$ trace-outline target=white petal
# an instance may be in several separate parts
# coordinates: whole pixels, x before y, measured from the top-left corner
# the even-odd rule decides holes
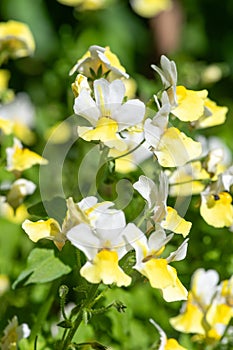
[[[133,186],[148,203],[148,205],[149,209],[153,209],[155,205],[157,198],[158,190],[156,184],[149,178],[143,175],[141,175],[136,183],[133,184]]]
[[[155,232],[151,234],[148,240],[148,244],[149,248],[150,251],[154,250],[158,251],[164,246],[172,239],[173,235],[173,234],[166,236],[165,231],[160,227],[158,227],[158,228]]]
[[[104,213],[100,215],[96,221],[96,228],[97,234],[101,237],[101,241],[105,242],[107,240],[111,242],[111,244],[117,244],[117,242],[119,242],[120,235],[122,230],[125,228],[126,224],[124,212],[120,210],[109,209],[109,210]]]
[[[148,118],[145,120],[144,127],[145,139],[147,143],[151,146],[156,149],[160,141],[162,133],[162,130],[156,125],[154,125],[152,120]]]
[[[101,247],[99,239],[96,237],[94,233],[88,225],[84,224],[80,224],[70,229],[67,233],[67,238],[73,245],[79,249],[84,252],[84,253],[90,261],[94,258],[98,251]]]
[[[146,236],[144,234],[135,224],[129,223],[124,230],[122,234],[123,237],[124,235],[125,240],[129,245],[133,247],[136,253],[136,263],[135,268],[139,268],[140,270],[140,265],[142,264],[142,260],[146,257],[149,251],[147,240]]]
[[[211,302],[212,298],[215,293],[217,289],[217,285],[219,280],[219,276],[216,270],[209,270],[205,271],[204,269],[200,268],[194,272],[191,283],[192,287],[192,291],[195,297],[199,299],[205,306],[209,306]]]
[[[102,78],[94,81],[94,92],[96,103],[98,107],[101,112],[101,116],[104,117],[110,117],[110,111],[108,107],[108,105],[110,101],[110,86],[109,88],[110,83],[106,80]]]
[[[167,259],[168,263],[170,263],[172,261],[178,261],[182,260],[186,257],[188,245],[188,239],[186,239],[178,248],[177,250],[171,253]]]
[[[76,114],[81,116],[91,123],[92,126],[96,126],[97,122],[97,121],[101,115],[99,110],[95,102],[90,95],[90,94],[86,89],[82,90],[77,98],[75,98],[74,109],[75,114]]]
[[[110,93],[109,98],[110,98],[109,103],[114,104],[121,104],[124,98],[125,94],[125,86],[123,82],[121,80],[117,79],[110,84],[109,89],[110,90],[109,93]]]
[[[152,319],[149,319],[150,322],[155,326],[158,331],[160,335],[160,344],[158,350],[163,350],[165,349],[166,341],[167,343],[167,338],[165,333],[161,327]]]
[[[135,99],[131,100],[129,100],[113,113],[112,114],[112,118],[117,121],[118,125],[118,130],[120,131],[134,125],[139,124],[143,120],[145,112],[145,107],[144,103],[139,100]]]

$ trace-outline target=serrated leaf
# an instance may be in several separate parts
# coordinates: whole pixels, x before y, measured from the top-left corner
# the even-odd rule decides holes
[[[35,248],[30,254],[27,261],[27,265],[26,269],[22,272],[14,283],[12,287],[15,288],[19,283],[24,281],[23,285],[27,285],[31,283],[43,283],[50,282],[70,272],[71,268],[63,263],[61,260],[54,256],[54,251],[50,249],[45,249]]]

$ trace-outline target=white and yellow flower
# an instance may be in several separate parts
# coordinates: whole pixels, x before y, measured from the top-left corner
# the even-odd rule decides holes
[[[233,314],[233,310],[232,303],[227,301],[232,299],[232,279],[224,281],[218,286],[219,278],[218,273],[214,270],[205,271],[204,269],[198,269],[193,273],[191,284],[191,289],[189,293],[188,300],[181,308],[181,314],[170,319],[171,325],[177,330],[184,333],[196,333],[196,340],[207,339],[210,341],[219,341],[221,338]]]
[[[171,106],[166,92],[163,92],[162,99],[162,105],[159,110],[156,114],[153,119],[149,118],[145,120],[144,127],[145,137],[146,141],[151,147],[153,152],[156,156],[160,165],[164,167],[173,167],[182,166],[188,162],[200,156],[202,148],[200,143],[187,136],[182,132],[178,129],[174,127],[168,127],[168,117],[171,110]]]
[[[10,147],[6,148],[7,160],[7,164],[6,169],[9,171],[18,171],[20,172],[29,168],[36,164],[45,165],[49,162],[47,160],[36,153],[32,151],[31,151],[27,148],[23,148],[23,146],[21,142],[16,138],[14,138],[14,143],[12,147]]]
[[[36,222],[27,219],[23,222],[22,227],[26,233],[33,242],[37,242],[41,239],[47,239],[52,240],[58,249],[61,250],[63,247],[67,239],[66,235],[69,230],[73,227],[82,223],[88,224],[92,227],[94,227],[95,222],[100,215],[111,206],[114,204],[110,202],[97,203],[97,198],[92,196],[84,198],[80,203],[75,203],[71,197],[67,199],[67,211],[61,227],[58,221],[52,218],[45,220],[40,220]]]
[[[107,146],[111,148],[115,148],[121,151],[126,150],[126,145],[120,137],[118,133],[141,122],[143,119],[145,111],[145,105],[137,99],[129,100],[123,104],[123,100],[125,95],[125,86],[121,80],[115,80],[110,83],[104,79],[94,80],[94,93],[95,99],[92,98],[90,94],[86,89],[82,89],[79,95],[75,100],[74,109],[75,113],[86,119],[92,126],[88,127],[78,126],[78,133],[80,137],[87,141],[98,140],[102,142]]]
[[[14,316],[4,330],[4,334],[1,340],[0,341],[1,348],[2,350],[6,350],[13,349],[11,350],[17,349],[18,344],[21,339],[29,337],[30,333],[30,329],[26,323],[19,325],[17,316]]]
[[[205,101],[209,92],[206,90],[196,91],[187,89],[183,86],[177,86],[176,89],[177,102],[177,106],[174,108],[172,108],[172,112],[176,117],[182,121],[186,122],[190,121],[191,122],[198,120],[204,113],[205,109]]]
[[[143,234],[141,230],[132,224],[128,224],[128,229],[125,233],[125,239],[134,249],[136,253],[136,263],[133,267],[144,276],[147,277],[152,287],[161,290],[164,299],[169,302],[181,300],[186,300],[188,293],[186,289],[182,284],[177,275],[177,272],[175,268],[169,265],[170,262],[184,259],[187,251],[187,238],[177,250],[173,252],[166,258],[162,256],[164,250],[166,245],[172,238],[173,234],[166,236],[165,232],[158,224],[156,227],[154,232],[148,238]]]
[[[98,77],[99,73],[99,70],[101,70],[101,75],[107,75],[107,79],[110,81],[122,77],[127,78],[129,77],[124,68],[121,64],[117,56],[113,54],[108,46],[104,47],[94,45],[89,47],[88,51],[84,54],[82,58],[78,60],[74,67],[71,69],[70,74],[71,75],[76,71],[77,71],[87,77],[94,78]]]
[[[192,224],[181,217],[173,207],[167,206],[168,188],[168,180],[167,176],[163,173],[161,173],[157,184],[147,177],[143,175],[138,180],[133,186],[147,202],[147,211],[152,214],[150,216],[154,223],[159,223],[165,229],[173,232],[178,234],[182,234],[184,238],[189,234]]]
[[[24,57],[29,56],[33,54],[35,50],[35,44],[33,36],[28,26],[24,23],[12,20],[6,22],[0,22],[0,50],[3,56],[3,59]]]
[[[116,283],[117,286],[128,286],[131,282],[131,278],[119,267],[118,262],[127,252],[124,236],[131,227],[132,231],[136,225],[130,224],[126,225],[125,218],[123,211],[114,209],[108,209],[103,213],[101,213],[95,221],[93,225],[82,223],[73,227],[68,231],[67,236],[71,243],[85,254],[88,260],[80,270],[80,274],[87,280],[92,283],[100,283],[101,281],[105,284],[109,284]]]
[[[8,204],[10,204],[11,207],[15,209],[19,207],[22,204],[25,197],[34,193],[36,186],[32,181],[27,180],[23,178],[20,178],[12,183],[9,187],[9,190],[6,196],[6,200]]]
[[[200,213],[204,220],[210,225],[217,228],[225,227],[230,227],[233,223],[233,212],[232,197],[230,193],[223,191],[217,193],[212,192],[208,187],[201,195],[201,200]]]
[[[34,107],[29,97],[26,93],[19,93],[15,96],[14,100],[9,103],[4,104],[0,106],[0,126],[5,134],[13,134],[19,139],[26,144],[29,145],[33,143],[35,139],[34,133],[30,130],[34,127],[34,122],[35,112]],[[8,128],[4,128],[4,124],[6,127],[8,124]]]

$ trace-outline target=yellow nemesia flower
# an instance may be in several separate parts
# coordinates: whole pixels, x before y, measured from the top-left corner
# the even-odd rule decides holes
[[[177,86],[176,89],[177,101],[178,105],[176,108],[172,109],[172,113],[178,118],[183,121],[187,122],[188,121],[192,122],[200,118],[204,113],[204,108],[205,100],[208,94],[208,90],[195,91],[186,89],[184,86]]]
[[[202,195],[202,200],[200,209],[200,213],[204,220],[210,225],[214,227],[219,228],[226,226],[226,227],[230,227],[233,223],[233,212],[232,199],[231,195],[227,192],[221,192],[215,195],[209,194],[211,195]]]
[[[22,171],[27,169],[31,167],[36,164],[46,165],[48,162],[47,160],[36,153],[31,151],[28,149],[23,147],[20,141],[15,138],[13,147],[9,147],[6,149],[7,157],[7,170],[10,171]]]
[[[105,284],[111,284],[115,282],[118,287],[130,285],[131,281],[131,277],[125,274],[118,264],[118,256],[117,252],[103,249],[96,255],[94,259],[92,265],[91,263],[87,263],[81,268],[80,273],[85,279],[92,283],[100,283],[101,281]]]
[[[27,25],[21,22],[11,20],[7,22],[0,22],[0,50],[2,53],[4,59],[12,58],[16,58],[28,56],[33,54],[35,49],[35,44],[32,33]]]
[[[84,54],[82,58],[78,60],[74,67],[71,69],[70,74],[71,75],[76,71],[77,71],[87,77],[93,78],[92,71],[97,75],[101,66],[102,76],[108,72],[107,79],[110,81],[114,80],[114,79],[123,77],[127,78],[129,77],[124,68],[121,64],[117,56],[113,53],[111,51],[109,47],[103,47],[94,45],[89,47],[89,50]]]
[[[170,9],[172,5],[172,1],[170,0],[131,0],[130,2],[133,9],[137,14],[143,17],[148,18],[154,17],[156,15],[160,12],[166,10]]]

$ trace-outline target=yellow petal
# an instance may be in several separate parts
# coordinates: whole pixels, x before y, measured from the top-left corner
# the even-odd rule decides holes
[[[33,152],[26,148],[21,148],[17,146],[16,145],[13,155],[12,154],[11,164],[8,165],[7,168],[10,171],[16,170],[18,171],[22,171],[31,167],[34,165],[39,164],[44,165],[48,163],[48,161],[44,158],[37,154],[38,153]]]
[[[185,164],[189,161],[194,159],[200,156],[202,149],[200,143],[195,141],[181,132],[175,127],[171,127],[166,130],[161,139],[157,149],[154,153],[155,153],[157,157],[160,164],[164,167],[174,167],[181,166]]]
[[[125,74],[125,69],[121,64],[117,56],[111,52],[110,48],[107,46],[105,51],[104,53],[105,57],[109,60],[111,67],[117,68],[118,70],[124,72]]]
[[[202,198],[202,201],[200,209],[200,213],[204,220],[210,225],[214,227],[219,228],[226,226],[227,227],[231,226],[233,223],[233,213],[232,198],[230,194],[226,192],[222,192],[215,196],[210,194],[209,198]]]
[[[185,237],[188,235],[192,225],[192,223],[187,221],[181,217],[179,215],[175,209],[168,206],[167,209],[167,214],[165,219],[162,223],[162,227],[165,229],[170,230],[178,234],[182,234],[184,238]]]
[[[204,113],[204,102],[208,94],[207,90],[195,91],[186,89],[184,86],[177,86],[176,90],[178,106],[174,109],[173,108],[172,112],[175,116],[181,120],[186,122],[189,121],[191,122],[196,120],[200,118]]]
[[[165,301],[170,302],[182,300],[187,300],[188,294],[188,292],[181,282],[177,276],[177,273],[175,268],[171,266],[168,265],[168,269],[170,274],[173,275],[174,280],[173,284],[170,285],[163,289],[162,290],[162,294]]]
[[[233,316],[233,312],[232,307],[229,306],[225,304],[221,304],[215,305],[217,304],[212,304],[208,310],[206,315],[206,319],[209,324],[209,325],[214,326],[214,325],[219,323],[221,324],[228,325],[228,324]]]
[[[118,130],[118,125],[116,121],[112,119],[105,117],[103,117],[98,120],[96,127],[92,129],[85,127],[78,127],[78,132],[80,137],[87,141],[98,140],[110,147],[114,147],[122,151],[126,149],[126,147],[125,143],[118,138],[116,134]]]
[[[203,320],[203,314],[201,310],[195,305],[192,304],[188,302],[187,305],[185,312],[177,316],[170,319],[170,324],[171,322],[172,327],[181,332],[186,333],[192,333],[205,334],[205,329],[204,329],[202,324]]]
[[[175,339],[171,338],[169,339],[168,339],[166,344],[165,345],[164,350],[187,350],[187,348],[185,348],[178,343]]]
[[[60,250],[63,246],[65,243],[65,239],[62,235],[61,233],[61,229],[59,223],[55,220],[51,218],[45,221],[43,220],[36,221],[38,222],[33,222],[29,220],[25,220],[22,225],[22,227],[29,237],[33,242],[36,242],[41,239],[45,238],[54,240],[54,242],[58,248]]]
[[[125,274],[123,270],[119,267],[118,262],[118,256],[117,252],[103,249],[96,255],[92,263],[88,262],[81,268],[80,272],[81,276],[82,276],[92,283],[100,283],[101,281],[105,284],[110,284],[115,283],[118,287],[122,286],[126,286],[130,285],[131,281],[131,277]]]
[[[174,285],[177,276],[174,276],[170,271],[166,259],[155,259],[153,258],[145,262],[143,267],[140,271],[140,273],[147,277],[152,287],[162,289],[167,287],[170,285]]]

